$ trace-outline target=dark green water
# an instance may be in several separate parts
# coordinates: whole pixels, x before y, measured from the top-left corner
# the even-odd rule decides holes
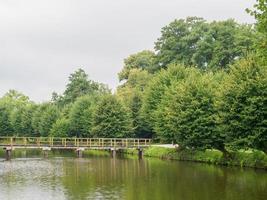
[[[91,156],[87,155],[87,158],[63,157],[58,154],[47,159],[41,157],[37,151],[36,157],[26,158],[26,153],[23,153],[10,161],[5,161],[0,158],[0,200],[14,200],[12,199],[27,200],[33,199],[40,200],[54,200],[69,199],[73,200],[94,199],[113,199],[148,200],[238,200],[267,200],[267,172],[258,170],[234,168],[184,162],[164,161],[157,159],[145,159],[141,160],[130,158],[119,158],[113,159],[109,157],[101,156]]]

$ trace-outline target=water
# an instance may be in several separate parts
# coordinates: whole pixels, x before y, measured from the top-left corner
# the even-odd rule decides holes
[[[58,200],[109,199],[152,200],[249,200],[267,200],[267,172],[259,170],[234,168],[232,167],[220,167],[211,165],[186,162],[165,161],[157,159],[145,159],[141,160],[130,158],[119,158],[113,159],[109,157],[99,156],[88,156],[88,158],[62,157],[52,157],[45,159],[40,156],[29,158],[16,158],[9,161],[0,160],[0,200],[11,200],[15,199],[24,200],[36,199],[41,200]]]

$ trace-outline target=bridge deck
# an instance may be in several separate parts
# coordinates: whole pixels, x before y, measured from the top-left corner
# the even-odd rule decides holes
[[[0,137],[0,146],[4,147],[21,148],[38,148],[49,147],[53,149],[75,149],[79,148],[90,149],[105,149],[116,148],[120,149],[135,148],[144,148],[149,146],[151,142],[151,139],[141,138],[69,138],[47,137]]]

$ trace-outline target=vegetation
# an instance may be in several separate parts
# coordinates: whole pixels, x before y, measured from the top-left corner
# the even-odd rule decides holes
[[[266,0],[258,0],[254,10],[249,11],[257,20],[256,26],[240,24],[232,20],[208,22],[201,18],[193,17],[175,20],[163,28],[160,37],[155,43],[155,52],[146,50],[134,54],[125,59],[123,68],[119,75],[120,85],[114,95],[105,85],[90,80],[84,70],[79,69],[69,76],[69,81],[64,92],[60,95],[54,92],[51,101],[39,104],[30,101],[28,97],[14,90],[10,91],[0,99],[0,135],[29,136],[92,137],[153,137],[156,142],[177,142],[183,151],[202,152],[207,156],[207,149],[215,149],[225,156],[232,151],[249,150],[267,152],[267,89],[266,20]]]
[[[233,20],[229,20],[217,22],[216,21],[209,23],[205,19],[194,17],[189,17],[186,19],[175,20],[162,29],[162,35],[156,43],[155,48],[157,52],[156,60],[157,66],[166,68],[170,63],[182,63],[187,66],[195,66],[202,69],[217,69],[226,68],[237,59],[245,56],[247,52],[251,50],[253,46],[255,34],[253,28],[249,25],[242,25],[237,23]]]
[[[185,149],[181,151],[177,151],[176,149],[171,149],[160,147],[150,147],[144,151],[144,155],[148,157],[153,157],[165,159],[185,161],[189,161],[209,163],[219,165],[237,166],[246,167],[253,167],[258,168],[267,169],[267,155],[261,151],[253,150],[247,150],[231,151],[231,157],[225,158],[223,152],[213,149],[207,149],[203,151],[199,150]],[[128,153],[134,153],[129,151]]]

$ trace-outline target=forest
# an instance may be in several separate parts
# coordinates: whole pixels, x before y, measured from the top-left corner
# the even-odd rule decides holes
[[[82,68],[70,74],[64,93],[60,94],[53,92],[51,100],[43,103],[35,103],[22,93],[14,90],[10,90],[0,98],[0,136],[69,137],[124,137],[153,138],[156,142],[169,143],[174,142],[185,148],[200,149],[217,149],[224,152],[228,149],[256,149],[267,152],[267,11],[266,0],[258,0],[253,10],[246,10],[257,19],[255,24],[241,24],[231,19],[223,21],[210,21],[197,17],[189,17],[185,19],[176,19],[161,29],[161,36],[155,41],[154,50],[145,50],[136,53],[124,59],[124,65],[118,76],[121,83],[113,93],[106,85],[91,80]]]

